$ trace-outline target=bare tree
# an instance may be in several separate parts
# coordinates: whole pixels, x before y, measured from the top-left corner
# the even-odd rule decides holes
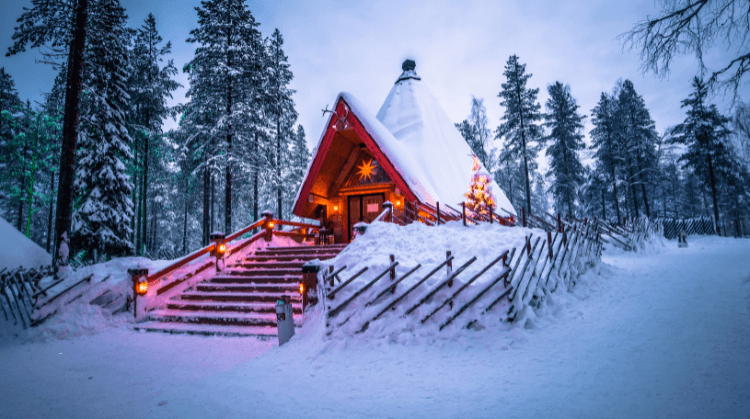
[[[621,35],[624,45],[641,50],[642,68],[644,72],[651,71],[661,77],[668,75],[672,62],[677,56],[693,52],[699,60],[702,75],[707,75],[709,89],[721,88],[725,91],[733,91],[734,100],[738,100],[738,91],[746,73],[750,72],[750,0],[657,0],[661,7],[659,15],[653,18],[649,16],[630,31]],[[734,57],[728,62],[721,63],[718,69],[710,69],[704,60],[704,52],[722,42],[726,43],[729,49],[734,51]]]

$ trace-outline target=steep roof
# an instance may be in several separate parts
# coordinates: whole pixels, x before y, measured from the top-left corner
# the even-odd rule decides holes
[[[386,170],[393,169],[399,176],[389,173],[399,187],[407,186],[410,191],[403,191],[407,196],[412,194],[422,202],[434,204],[438,202],[454,206],[465,200],[472,176],[473,153],[469,146],[416,73],[413,67],[408,67],[393,87],[376,117],[350,93],[343,92],[338,95],[334,107],[337,111],[337,116],[347,115],[347,119],[357,131],[363,127],[367,138],[363,138],[370,148],[383,155],[385,161],[380,161]],[[312,185],[335,132],[336,122],[332,114],[314,152],[314,156],[295,201],[295,213],[300,211],[309,194]],[[503,192],[493,179],[491,185],[497,206],[514,213],[514,209]]]
[[[452,205],[464,201],[472,176],[473,153],[470,147],[424,83],[416,74],[413,68],[407,68],[393,87],[376,117],[397,140],[400,148],[406,150],[414,163],[405,168],[409,175],[418,179],[428,196],[422,198],[427,202],[438,201]],[[493,180],[490,185],[498,207],[516,213],[501,188]],[[487,172],[483,165],[482,170]]]

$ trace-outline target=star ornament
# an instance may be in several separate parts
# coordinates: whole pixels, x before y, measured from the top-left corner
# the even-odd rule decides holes
[[[375,172],[375,166],[372,159],[366,162],[363,161],[361,165],[357,167],[358,169],[358,173],[361,179],[365,179],[370,180],[372,176]]]

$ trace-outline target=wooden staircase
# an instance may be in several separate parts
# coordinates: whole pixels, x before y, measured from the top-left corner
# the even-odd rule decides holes
[[[277,336],[275,307],[276,301],[286,295],[291,297],[296,324],[301,327],[302,299],[298,289],[302,279],[302,265],[313,258],[322,260],[334,258],[346,245],[326,245],[322,246],[301,246],[268,248],[258,251],[242,260],[227,266],[224,271],[172,298],[163,308],[151,311],[147,322],[136,325],[135,330],[212,335],[273,337]]]

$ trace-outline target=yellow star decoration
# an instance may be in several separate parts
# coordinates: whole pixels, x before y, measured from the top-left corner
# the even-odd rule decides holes
[[[358,174],[360,175],[361,179],[365,179],[369,180],[375,172],[375,167],[372,163],[373,161],[372,159],[367,162],[363,161],[361,165],[357,167],[358,169]]]

